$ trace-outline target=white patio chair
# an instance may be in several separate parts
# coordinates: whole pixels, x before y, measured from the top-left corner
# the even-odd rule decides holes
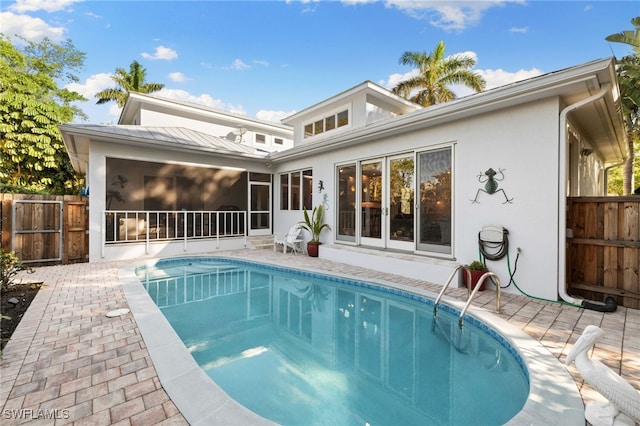
[[[299,236],[302,229],[297,223],[296,225],[292,226],[289,231],[285,234],[275,234],[274,239],[274,253],[276,250],[276,245],[283,245],[283,253],[287,253],[287,248],[291,248],[293,254],[294,253],[303,252],[302,240]]]

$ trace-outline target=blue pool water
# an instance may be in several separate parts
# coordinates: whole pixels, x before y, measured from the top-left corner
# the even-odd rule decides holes
[[[441,304],[436,318],[433,313],[433,301],[422,296],[351,280],[222,258],[166,259],[137,270],[138,277],[200,366],[227,394],[249,409],[270,420],[284,425],[317,424],[347,425],[354,424],[415,425],[419,424],[480,425],[502,425],[521,410],[528,396],[529,384],[526,367],[515,349],[494,330],[469,316],[462,330],[458,326],[457,310]]]

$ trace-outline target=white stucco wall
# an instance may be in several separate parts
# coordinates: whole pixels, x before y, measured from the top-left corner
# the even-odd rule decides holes
[[[459,122],[370,142],[353,147],[332,150],[303,159],[278,164],[275,173],[312,167],[314,183],[314,206],[322,202],[322,195],[317,190],[317,182],[322,179],[329,197],[329,208],[325,219],[335,230],[335,166],[339,164],[451,144],[453,148],[454,171],[454,231],[453,260],[464,264],[478,258],[477,234],[484,225],[498,225],[509,229],[511,267],[515,261],[517,246],[522,249],[515,280],[522,290],[535,296],[556,300],[558,265],[558,202],[558,105],[556,100],[547,100],[476,117]],[[499,193],[492,195],[481,193],[476,204],[472,203],[478,189],[485,185],[478,181],[478,175],[490,168],[504,170],[504,180],[498,184],[514,202],[504,204],[505,198]],[[279,192],[275,190],[274,205],[275,227],[277,231],[286,231],[293,223],[301,218],[301,211],[279,211]],[[439,262],[418,264],[413,273],[441,284],[445,275]],[[506,259],[488,263],[489,268],[500,276],[503,286],[510,282]],[[323,234],[323,242],[333,243],[335,234],[327,232]],[[385,270],[384,262],[370,262],[370,267]],[[512,284],[506,291],[517,291]],[[273,186],[278,187],[277,177]]]

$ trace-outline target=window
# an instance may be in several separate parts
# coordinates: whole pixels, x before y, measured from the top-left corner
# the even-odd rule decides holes
[[[312,210],[312,199],[313,187],[312,170],[304,170],[302,173],[302,208],[308,210]]]
[[[313,181],[311,168],[306,170],[289,172],[280,175],[280,210],[291,210],[312,209],[312,203]]]
[[[342,127],[348,124],[348,111],[344,110],[346,111],[342,111],[337,114],[338,122],[338,127]]]
[[[267,143],[266,142],[266,136],[263,134],[257,134],[256,133],[255,138],[256,143],[263,144]]]
[[[328,116],[320,120],[314,121],[316,122],[306,124],[304,127],[304,137],[306,138],[332,130],[349,124],[349,115],[348,110],[344,110]]]
[[[284,143],[282,138],[274,138],[274,144],[279,145],[283,145],[283,143]]]
[[[326,129],[328,131],[336,128],[336,116],[334,115],[330,116],[325,119]]]
[[[309,137],[314,135],[313,130],[313,124],[308,124],[304,126],[304,138]]]
[[[281,174],[280,177],[280,185],[281,189],[280,206],[281,210],[289,210],[289,174]]]
[[[291,206],[291,210],[296,210],[300,208],[301,199],[300,194],[301,194],[300,187],[300,180],[301,174],[298,170],[298,172],[292,172],[291,175],[290,184]]]

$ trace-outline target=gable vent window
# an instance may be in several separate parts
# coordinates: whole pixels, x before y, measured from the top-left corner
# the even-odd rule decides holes
[[[274,138],[274,144],[279,145],[283,145],[283,143],[284,143],[282,138]]]
[[[345,126],[349,124],[349,117],[348,110],[344,110],[328,116],[320,120],[314,121],[316,122],[306,124],[304,127],[304,137],[306,138]]]
[[[256,134],[255,139],[256,143],[261,144],[265,144],[266,142],[266,136],[263,134]]]

